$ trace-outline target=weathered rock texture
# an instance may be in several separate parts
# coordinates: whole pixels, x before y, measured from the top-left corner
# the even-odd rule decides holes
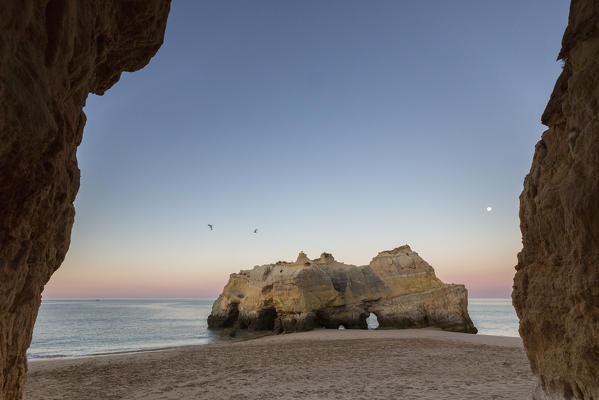
[[[572,0],[569,21],[563,40],[559,58],[565,62],[541,121],[549,127],[537,145],[531,169],[524,183],[520,212],[523,249],[519,256],[512,297],[520,322],[520,331],[533,372],[539,377],[540,385],[535,394],[535,399],[599,399],[599,2],[595,0]]]
[[[82,138],[85,116],[82,110],[89,92],[102,94],[118,81],[122,71],[134,71],[146,65],[162,43],[171,0],[3,0],[0,9],[0,355],[0,397],[5,400],[21,398],[26,370],[26,350],[30,344],[33,326],[41,299],[40,293],[52,274],[62,263],[70,243],[70,234],[75,212],[73,204],[79,185],[79,171],[76,158],[76,150]]]
[[[393,250],[380,252],[367,266],[358,267],[337,262],[331,254],[323,253],[319,259],[311,260],[302,252],[294,263],[281,262],[259,266],[232,274],[222,293],[213,305],[212,312],[208,319],[209,326],[213,328],[227,328],[257,330],[272,330],[283,332],[308,330],[316,327],[337,328],[341,325],[347,328],[367,328],[366,319],[372,311],[377,317],[380,328],[416,328],[433,326],[452,331],[477,333],[467,311],[467,291],[463,285],[445,284],[436,277],[433,268],[408,246],[402,246]]]

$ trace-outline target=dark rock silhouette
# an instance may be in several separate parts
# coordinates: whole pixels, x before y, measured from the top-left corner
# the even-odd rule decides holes
[[[565,62],[541,121],[549,127],[537,144],[531,169],[524,182],[524,189],[520,197],[520,214],[523,248],[519,255],[512,299],[520,320],[520,332],[533,371],[539,378],[540,387],[535,391],[534,399],[599,399],[599,3],[595,0],[573,0],[570,9],[569,23],[564,35],[559,58]]]
[[[79,187],[80,172],[77,165],[76,150],[81,141],[86,118],[82,110],[89,92],[102,94],[118,81],[121,72],[138,70],[146,65],[162,43],[171,0],[93,0],[77,1],[55,0],[4,0],[0,9],[0,311],[0,399],[12,400],[21,398],[27,368],[26,350],[29,346],[43,288],[54,271],[59,268],[68,249],[75,212],[73,202]]]

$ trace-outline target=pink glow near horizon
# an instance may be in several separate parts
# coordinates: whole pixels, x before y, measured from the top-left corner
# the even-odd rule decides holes
[[[230,273],[253,267],[239,261],[226,265],[220,264],[207,268],[185,265],[167,268],[160,268],[154,265],[142,266],[133,263],[116,267],[102,267],[92,264],[90,268],[78,268],[84,260],[79,260],[77,265],[68,257],[66,262],[53,276],[43,292],[44,298],[216,298],[226,283]],[[497,297],[506,298],[510,296],[516,256],[506,257],[496,257],[490,262],[481,256],[472,258],[467,262],[458,258],[452,258],[445,254],[431,254],[430,258],[421,254],[435,269],[437,276],[446,283],[460,283],[468,287],[470,298],[483,297]]]

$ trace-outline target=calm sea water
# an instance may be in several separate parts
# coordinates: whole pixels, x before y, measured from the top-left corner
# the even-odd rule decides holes
[[[40,309],[28,355],[29,359],[60,357],[72,357],[95,354],[207,344],[218,340],[218,336],[207,329],[207,318],[211,310],[213,299],[103,299],[99,300],[44,300]],[[509,299],[469,299],[469,312],[480,333],[485,334],[508,336],[517,336],[518,321]],[[373,319],[369,319],[369,327],[375,327],[377,322]]]
[[[514,309],[511,303],[511,299],[482,299],[470,298],[468,308],[469,314],[475,325],[478,329],[478,334],[505,336],[519,337],[518,328],[519,322]]]

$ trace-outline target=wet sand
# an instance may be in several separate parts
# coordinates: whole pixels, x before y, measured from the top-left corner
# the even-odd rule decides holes
[[[30,361],[24,399],[211,399],[479,399],[529,399],[535,383],[519,338],[453,333],[430,329],[417,330],[322,330],[264,337],[245,341],[173,349],[69,359]]]

